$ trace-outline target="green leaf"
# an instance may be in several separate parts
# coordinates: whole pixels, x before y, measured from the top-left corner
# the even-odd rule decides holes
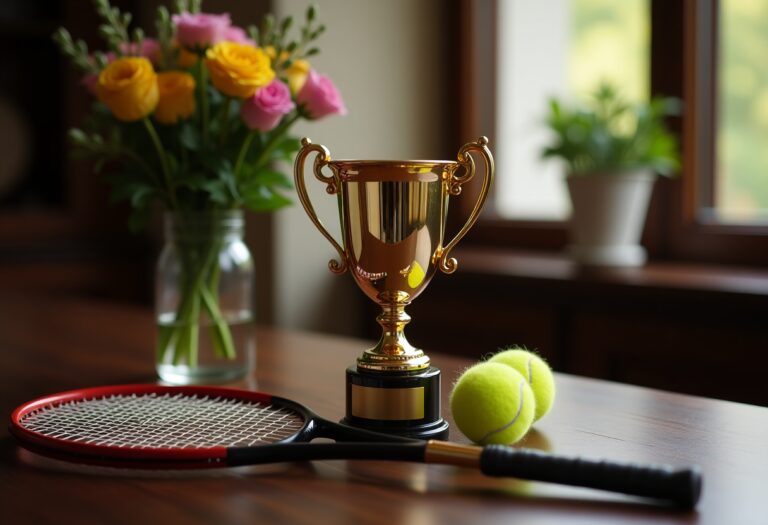
[[[210,181],[204,174],[198,173],[188,173],[182,178],[177,179],[176,184],[176,188],[185,188],[194,191],[204,190],[206,184]]]
[[[296,152],[298,152],[301,146],[299,139],[297,137],[287,136],[279,141],[272,151],[270,157],[268,164],[273,161],[284,161],[292,163],[295,158]]]
[[[144,208],[133,208],[128,218],[128,228],[133,233],[137,233],[143,230],[147,225],[151,216],[151,209],[148,207]]]
[[[282,37],[284,37],[287,33],[287,32],[290,28],[293,22],[293,17],[289,16],[282,21],[280,30],[281,36]]]
[[[89,141],[88,137],[86,133],[80,129],[72,128],[67,133],[68,138],[73,145],[78,146],[86,145]]]
[[[245,182],[241,184],[242,188],[242,191],[252,191],[257,190],[261,186],[265,186],[270,187],[274,186],[286,189],[293,189],[293,185],[288,177],[284,174],[280,172],[268,169],[263,169],[255,174],[246,178]]]
[[[178,173],[178,169],[179,163],[175,156],[171,152],[166,152],[166,156],[168,168],[172,178]]]
[[[209,180],[202,185],[202,189],[206,191],[211,201],[223,205],[228,205],[230,201],[230,194],[227,186],[222,180]]]
[[[234,172],[232,164],[228,159],[221,159],[218,163],[217,173],[219,181],[225,189],[230,200],[235,201],[239,199],[239,192],[237,188],[236,178]]]
[[[269,191],[267,188],[262,187],[259,191],[244,193],[242,196],[245,206],[252,211],[261,212],[270,212],[292,204],[292,201],[283,195]]]
[[[154,198],[156,191],[154,187],[135,176],[132,177],[127,173],[120,176],[111,176],[109,179],[112,185],[111,200],[114,202],[127,200],[135,207],[142,207],[147,205]]]

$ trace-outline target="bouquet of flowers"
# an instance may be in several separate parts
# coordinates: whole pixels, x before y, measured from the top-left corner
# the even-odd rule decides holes
[[[232,25],[229,15],[202,13],[200,0],[177,0],[174,13],[162,6],[157,9],[155,38],[147,38],[141,28],[131,28],[131,16],[110,5],[109,0],[94,0],[95,7],[103,22],[99,29],[108,46],[105,51],[90,52],[84,40],[76,40],[62,27],[53,36],[63,53],[83,72],[82,85],[97,98],[84,127],[68,132],[76,153],[93,161],[97,170],[110,166],[108,178],[115,200],[128,200],[133,210],[128,224],[134,229],[141,228],[158,204],[176,216],[179,223],[199,226],[198,214],[247,209],[261,212],[275,210],[291,202],[282,192],[292,188],[288,178],[272,167],[276,160],[292,161],[300,142],[287,133],[298,119],[312,120],[347,111],[333,82],[313,69],[308,60],[320,50],[313,44],[326,29],[316,21],[316,9],[310,6],[297,32],[292,17],[279,20],[268,14],[259,25],[245,29]],[[212,325],[212,337],[217,353],[226,358],[235,356],[231,336],[217,304],[217,242],[214,238],[185,249],[181,256],[181,292],[175,322],[159,331],[158,358],[172,351],[172,362],[195,366],[198,318],[205,314]]]

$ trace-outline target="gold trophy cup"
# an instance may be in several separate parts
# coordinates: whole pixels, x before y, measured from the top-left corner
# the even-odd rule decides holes
[[[376,318],[382,329],[382,335],[376,346],[365,351],[347,371],[347,398],[345,423],[377,431],[426,439],[447,437],[448,425],[440,416],[440,373],[423,351],[412,346],[404,336],[404,327],[411,319],[404,310],[427,286],[437,269],[449,274],[457,269],[457,260],[449,256],[451,251],[475,223],[485,202],[494,175],[494,165],[485,136],[466,144],[459,150],[457,161],[397,161],[331,160],[329,150],[304,138],[295,162],[295,181],[300,200],[311,220],[338,252],[339,259],[329,261],[329,270],[339,274],[349,270],[364,293],[382,307],[382,313]],[[449,198],[460,194],[463,186],[475,176],[475,164],[471,152],[479,153],[485,161],[485,177],[476,204],[465,224],[450,242],[443,244]],[[304,177],[306,159],[312,152],[316,153],[313,169],[315,177],[326,186],[327,193],[338,197],[343,246],[338,243],[319,220],[307,192]],[[322,173],[327,166],[329,175]]]

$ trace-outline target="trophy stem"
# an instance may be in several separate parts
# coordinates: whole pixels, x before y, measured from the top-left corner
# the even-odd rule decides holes
[[[382,335],[376,346],[367,350],[357,360],[358,368],[371,371],[390,372],[404,372],[424,370],[429,367],[430,359],[422,350],[416,348],[409,343],[404,333],[405,326],[410,322],[411,318],[405,311],[406,304],[400,302],[383,304],[382,313],[377,316],[377,322],[382,326]]]

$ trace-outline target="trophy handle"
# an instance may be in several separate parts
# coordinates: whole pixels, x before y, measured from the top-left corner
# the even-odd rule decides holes
[[[438,255],[437,265],[444,273],[450,274],[456,271],[458,263],[455,258],[449,257],[450,252],[476,222],[487,198],[494,175],[494,161],[489,149],[487,137],[481,136],[477,141],[468,143],[462,146],[457,155],[459,165],[465,167],[465,173],[462,177],[452,173],[449,183],[449,193],[455,196],[460,194],[462,190],[461,186],[473,178],[476,170],[474,161],[469,152],[476,151],[481,154],[485,162],[485,175],[478,199],[469,217],[464,225],[456,235],[443,249]]]
[[[307,156],[313,151],[317,153],[313,168],[314,175],[321,182],[326,183],[326,193],[333,195],[340,191],[340,186],[337,175],[328,176],[322,175],[322,168],[330,163],[331,157],[327,148],[318,144],[313,144],[307,136],[301,140],[302,147],[297,156],[294,167],[295,183],[300,201],[309,217],[316,227],[338,252],[339,260],[331,259],[328,264],[330,270],[334,273],[340,274],[345,272],[347,268],[347,261],[344,250],[322,224],[315,211],[305,187],[304,166]]]

